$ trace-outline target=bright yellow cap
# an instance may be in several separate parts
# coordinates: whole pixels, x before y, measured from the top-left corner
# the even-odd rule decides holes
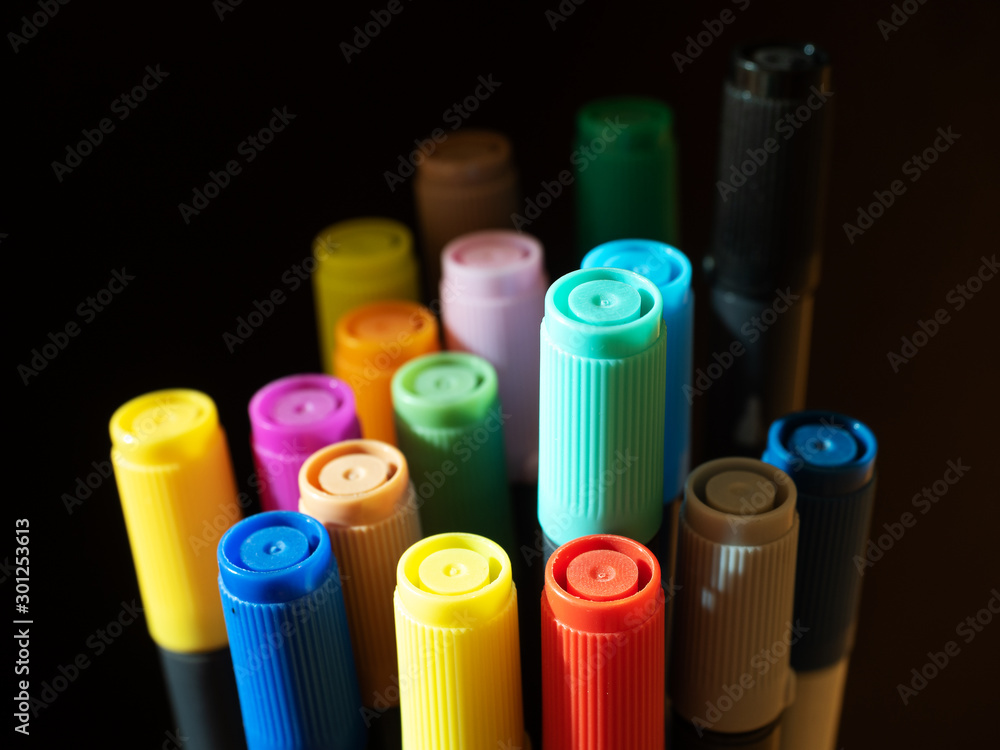
[[[171,651],[185,653],[214,650],[228,643],[219,592],[216,546],[223,533],[241,517],[230,454],[214,402],[207,395],[193,390],[175,389],[149,393],[127,402],[114,413],[109,425],[112,442],[111,455],[149,630],[156,644]]]
[[[332,374],[336,323],[345,312],[364,303],[387,299],[419,300],[419,286],[417,264],[414,254],[412,233],[405,225],[391,219],[377,218],[360,218],[334,224],[321,231],[314,240],[312,277],[322,359],[325,372]]]
[[[403,744],[409,750],[433,750],[524,746],[516,592],[511,575],[511,562],[501,546],[486,538],[465,532],[434,535],[411,546],[400,559],[394,596]]]
[[[315,453],[306,460],[299,472],[300,499],[299,510],[321,521],[328,530],[341,577],[348,620],[362,700],[365,706],[378,708],[398,704],[398,679],[392,598],[398,561],[405,550],[420,539],[421,531],[416,499],[403,454],[391,445],[373,440],[350,440],[331,445]]]
[[[364,437],[394,444],[396,440],[391,392],[392,375],[406,362],[420,355],[440,351],[437,320],[430,310],[415,303],[399,300],[392,300],[364,305],[350,310],[339,319],[336,328],[334,363],[334,374],[350,386],[355,396],[357,413]]]

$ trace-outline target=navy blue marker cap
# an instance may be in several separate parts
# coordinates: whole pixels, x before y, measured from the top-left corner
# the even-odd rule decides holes
[[[831,411],[805,411],[787,415],[771,424],[763,460],[785,471],[797,486],[800,523],[796,571],[794,619],[806,629],[800,640],[792,646],[791,667],[800,672],[829,667],[847,656],[853,644],[861,592],[862,576],[855,559],[864,559],[870,528],[875,491],[875,465],[877,442],[873,432],[858,420]]]
[[[367,732],[357,706],[361,705],[338,570],[327,531],[319,521],[296,511],[270,511],[246,518],[229,529],[220,540],[218,551],[220,590],[249,750],[335,747],[361,750],[367,742]]]
[[[785,471],[795,482],[799,492],[825,496],[842,495],[864,487],[874,476],[877,443],[874,433],[858,420],[831,411],[802,411],[780,418],[770,425],[767,446],[761,459]]]

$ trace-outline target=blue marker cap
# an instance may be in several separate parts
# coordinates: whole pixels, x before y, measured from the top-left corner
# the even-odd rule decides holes
[[[856,419],[830,411],[805,411],[792,414],[777,420],[770,426],[767,445],[762,459],[786,472],[795,482],[800,492],[822,496],[836,496],[853,492],[865,486],[874,476],[877,443],[874,433],[865,425]]]
[[[686,255],[673,246],[653,240],[623,239],[601,244],[587,253],[582,262],[582,268],[610,267],[632,271],[652,281],[660,291],[663,302],[663,317],[667,330],[666,412],[664,446],[664,497],[668,501],[681,493],[689,470],[690,457],[691,403],[683,389],[690,382],[693,365],[693,327],[694,295],[691,288],[692,266]]]
[[[218,549],[220,591],[249,750],[268,748],[305,748],[340,747],[361,750],[367,742],[367,732],[357,706],[361,704],[338,570],[327,531],[319,521],[296,511],[271,511],[252,516],[234,525],[222,537]]]

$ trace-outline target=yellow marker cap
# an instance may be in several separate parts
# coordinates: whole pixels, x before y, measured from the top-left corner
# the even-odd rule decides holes
[[[358,418],[365,438],[396,444],[396,435],[391,397],[392,375],[406,362],[420,355],[440,351],[437,319],[430,310],[416,303],[400,300],[392,300],[363,305],[352,309],[340,318],[336,327],[336,342],[334,358],[334,374],[349,385],[354,393]]]
[[[327,528],[340,572],[352,644],[363,705],[380,708],[398,704],[398,677],[392,600],[398,561],[405,550],[420,539],[421,533],[416,497],[404,455],[391,445],[375,440],[348,440],[321,449],[307,459],[299,473],[300,511],[320,521]]]
[[[464,532],[434,535],[412,545],[400,559],[394,596],[403,744],[409,750],[433,750],[527,746],[523,725],[516,592],[512,579],[510,560],[500,545],[484,537]]]
[[[221,535],[242,516],[227,442],[213,400],[197,390],[175,389],[154,392],[133,399],[116,410],[109,424],[113,464],[149,630],[155,642],[164,649],[181,653],[215,650],[228,644],[219,591],[216,546]]]
[[[358,218],[331,225],[320,232],[314,240],[312,277],[322,360],[325,372],[332,374],[336,324],[340,317],[350,309],[369,302],[387,299],[419,300],[419,281],[411,231],[402,223],[387,218]]]

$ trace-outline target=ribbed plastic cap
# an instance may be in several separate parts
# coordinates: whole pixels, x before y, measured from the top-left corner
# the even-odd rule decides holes
[[[397,418],[421,427],[459,427],[480,422],[494,405],[497,397],[497,379],[495,369],[484,359],[475,355],[461,352],[443,352],[415,358],[399,369],[393,379],[392,396]]]
[[[652,281],[660,291],[663,299],[664,317],[670,312],[688,303],[691,293],[692,266],[687,256],[673,246],[658,241],[639,239],[623,239],[605,243],[593,249],[584,257],[581,268],[611,267],[632,271]]]
[[[822,496],[844,495],[855,491],[866,485],[874,477],[877,443],[874,433],[864,423],[845,415],[828,411],[806,411],[789,415],[775,421],[769,429],[767,446],[763,456],[764,461],[781,469],[792,477],[800,492]]]
[[[662,605],[661,574],[655,556],[642,544],[622,536],[599,534],[578,538],[559,547],[547,561],[545,575],[545,596],[557,620],[568,627],[590,633],[616,633],[632,629],[653,615],[657,607]]]
[[[412,266],[415,262],[413,252],[413,236],[408,227],[397,221],[385,218],[360,218],[337,223],[322,230],[314,240],[313,250],[318,272],[335,277],[340,284],[357,283],[367,284],[378,283],[381,277],[398,274],[401,266]]]
[[[769,41],[741,46],[734,49],[729,79],[733,86],[751,96],[775,99],[796,99],[808,96],[812,87],[828,82],[830,70],[830,59],[826,52],[811,43],[793,43]]]
[[[175,389],[150,393],[131,400],[115,411],[110,422],[110,432],[113,448],[119,452],[119,456],[137,464],[157,465],[183,461],[199,457],[219,426],[218,414],[214,402],[206,394],[193,390]]]
[[[227,590],[242,601],[266,604],[289,602],[309,594],[321,585],[328,576],[332,559],[332,553],[327,532],[317,520],[303,514],[291,511],[271,511],[252,516],[235,525],[223,537],[217,549],[221,580]]]
[[[655,99],[632,97],[621,97],[591,101],[579,110],[577,117],[577,133],[581,144],[597,139],[606,140],[608,149],[644,152],[671,146],[673,122],[673,112],[667,104]],[[612,139],[608,137],[609,121],[624,127]]]
[[[596,245],[621,238],[638,237],[673,243],[679,240],[677,169],[677,150],[673,132],[673,116],[669,107],[659,100],[641,98],[612,98],[590,102],[579,111],[577,118],[576,148],[572,160],[576,170],[577,245],[581,256]]]
[[[211,552],[223,524],[228,525],[241,517],[230,455],[213,400],[203,393],[185,388],[154,392],[132,399],[116,410],[110,421],[111,456],[150,633],[159,645],[175,652],[208,651],[226,644],[226,631],[220,608],[215,557]]]
[[[305,461],[299,473],[299,484],[301,493],[300,510],[324,523],[345,526],[373,525],[389,517],[395,512],[397,502],[409,489],[409,474],[406,461],[401,452],[389,444],[372,440],[350,440],[328,446],[316,452]]]
[[[704,463],[689,474],[681,512],[676,579],[679,589],[674,611],[675,630],[670,683],[676,711],[702,730],[733,734],[758,731],[778,719],[793,697],[794,676],[789,667],[790,648],[802,635],[792,616],[799,523],[796,512],[797,496],[795,486],[785,473],[758,460],[730,457]],[[731,693],[735,685],[742,690],[739,699]]]
[[[652,281],[631,271],[609,268],[591,268],[571,272],[553,283],[546,294],[544,325],[549,336],[556,345],[571,354],[583,357],[606,359],[627,357],[644,350],[656,341],[660,333],[663,304],[660,292]]]
[[[819,282],[821,238],[830,147],[830,128],[832,107],[831,70],[828,55],[813,44],[769,42],[736,47],[724,89],[716,177],[715,217],[709,255],[705,258],[705,268],[712,285],[747,296],[772,296],[776,287],[790,286],[796,290],[811,290]]]
[[[450,242],[442,252],[443,277],[446,284],[451,284],[462,292],[462,296],[478,296],[490,298],[515,298],[535,287],[544,276],[542,244],[532,236],[512,231],[494,230],[466,234]]]
[[[401,558],[397,570],[397,591],[402,605],[411,616],[422,624],[438,628],[460,628],[464,622],[487,621],[496,616],[507,602],[513,585],[510,559],[500,545],[482,536],[464,533],[449,533],[431,536],[411,546]]]
[[[364,437],[395,443],[395,432],[392,421],[392,407],[389,387],[392,375],[405,362],[417,356],[439,350],[438,328],[436,319],[431,311],[419,304],[402,301],[387,301],[363,305],[348,312],[337,322],[334,364],[335,374],[347,382],[355,393],[357,409]]]
[[[360,431],[358,426],[353,393],[346,384],[330,376],[318,374],[303,374],[282,378],[266,385],[253,396],[248,406],[254,446],[273,453],[291,453],[303,459],[325,445],[359,436]]]
[[[672,499],[682,492],[683,484],[689,470],[691,406],[682,388],[690,381],[693,364],[693,328],[694,296],[691,289],[692,267],[688,258],[679,250],[662,242],[638,239],[623,239],[602,244],[587,253],[583,260],[582,268],[611,267],[629,270],[649,279],[658,287],[663,300],[663,317],[667,330],[667,359],[666,406],[664,445],[664,493],[666,499]]]
[[[661,750],[664,745],[664,684],[665,598],[661,586],[660,570],[654,555],[644,546],[628,538],[611,535],[592,535],[573,540],[556,549],[546,564],[545,587],[542,596],[542,685],[544,746],[553,750],[570,750],[583,747],[606,750],[628,747],[637,750]]]
[[[420,179],[429,182],[442,182],[454,184],[474,184],[492,180],[503,175],[511,168],[512,150],[510,142],[502,133],[486,130],[463,129],[449,135],[419,166]]]

